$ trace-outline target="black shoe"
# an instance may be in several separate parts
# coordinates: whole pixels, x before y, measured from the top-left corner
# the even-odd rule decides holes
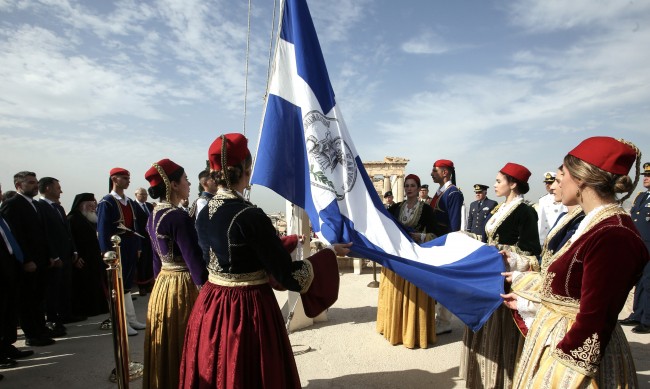
[[[34,350],[20,350],[15,347],[15,346],[11,345],[8,350],[5,354],[8,358],[15,359],[25,358],[34,354]]]
[[[112,323],[110,318],[109,318],[100,323],[100,329],[103,330],[111,330],[112,328]]]
[[[139,296],[144,297],[147,295],[147,291],[146,287],[140,287],[139,290]]]
[[[46,346],[51,345],[55,343],[55,340],[49,337],[43,336],[44,337],[36,338],[27,338],[25,342],[27,346],[37,346],[35,347]]]
[[[137,300],[137,296],[135,294],[131,294],[131,298],[133,301]]]
[[[7,357],[0,357],[0,369],[5,369],[14,367],[17,363],[15,360]]]
[[[636,333],[640,333],[644,334],[646,333],[650,333],[650,326],[647,326],[643,324],[639,324],[632,329],[632,332]]]
[[[66,336],[67,334],[66,328],[62,324],[58,323],[47,322],[46,325],[47,331],[47,335],[51,338]]]
[[[623,319],[618,321],[620,325],[627,326],[635,326],[641,324],[640,322],[636,320],[629,317],[625,319]]]

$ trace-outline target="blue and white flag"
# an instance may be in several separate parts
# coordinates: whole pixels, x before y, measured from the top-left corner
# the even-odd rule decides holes
[[[473,330],[478,330],[502,301],[498,293],[503,293],[503,260],[494,247],[489,247],[460,233],[449,234],[422,245],[416,244],[395,222],[385,209],[358,155],[336,102],[314,26],[305,0],[285,0],[280,35],[277,45],[273,72],[269,88],[254,170],[251,182],[268,187],[289,201],[305,209],[315,232],[327,242],[353,242],[352,256],[371,259],[392,270],[421,289],[444,305]]]

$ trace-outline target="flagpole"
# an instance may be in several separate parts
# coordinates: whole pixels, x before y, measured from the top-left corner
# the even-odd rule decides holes
[[[278,53],[279,41],[282,28],[282,23],[284,14],[284,10],[285,0],[281,0],[280,6],[280,10],[277,34],[275,41],[275,48],[273,54],[272,69],[267,75],[266,90],[264,96],[264,105],[263,112],[259,126],[258,137],[255,153],[253,160],[253,164],[251,174],[253,176],[255,169],[259,148],[261,140],[262,130],[266,113],[268,102],[268,98],[270,83],[270,81],[275,73],[277,60],[276,60]],[[248,189],[249,193],[252,190]]]

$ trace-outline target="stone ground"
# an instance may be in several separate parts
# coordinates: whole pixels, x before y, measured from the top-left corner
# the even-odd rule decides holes
[[[439,337],[436,345],[427,349],[410,350],[402,346],[392,346],[375,332],[377,290],[366,286],[372,279],[372,270],[366,267],[361,275],[354,275],[350,268],[342,268],[339,301],[328,311],[328,321],[291,333],[290,338],[297,352],[296,359],[303,387],[312,389],[327,388],[432,388],[447,389],[464,387],[464,381],[457,377],[463,327],[459,320],[454,323],[453,332]],[[74,388],[112,389],[118,386],[108,381],[108,375],[114,365],[111,332],[99,330],[99,324],[106,316],[96,316],[82,322],[68,325],[68,336],[58,339],[55,345],[33,349],[36,355],[19,361],[16,368],[0,371],[5,377],[0,383],[0,388]],[[625,328],[635,362],[641,388],[650,388],[650,334],[643,335],[631,333],[629,326]],[[131,359],[142,362],[144,334],[129,338]],[[148,296],[138,298],[134,303],[140,319],[144,321]],[[141,379],[130,383],[130,388],[141,389]],[[21,336],[16,346],[24,349],[24,341]]]

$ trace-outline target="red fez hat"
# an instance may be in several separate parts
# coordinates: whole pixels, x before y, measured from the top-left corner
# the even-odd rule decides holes
[[[222,151],[224,148],[224,139],[225,141],[226,165],[231,166],[241,163],[250,153],[247,146],[247,138],[239,133],[230,133],[221,136],[215,139],[208,150],[208,158],[211,169],[219,171],[223,169],[222,162]]]
[[[569,152],[569,154],[583,161],[613,174],[624,175],[628,174],[637,156],[636,152],[634,148],[614,138],[608,137],[592,137],[582,141],[579,145]]]
[[[127,170],[123,168],[117,167],[113,168],[112,168],[109,173],[109,176],[119,175],[123,175],[130,176],[130,172]]]
[[[406,176],[404,181],[409,180],[407,179],[412,179],[416,181],[418,188],[421,186],[421,182],[419,177],[417,175],[413,174],[410,174]]]
[[[510,176],[523,183],[527,183],[528,180],[532,173],[525,167],[521,165],[514,163],[509,162],[499,171]]]
[[[158,170],[155,165],[158,165],[163,171],[167,177],[168,177],[174,173],[178,170],[182,168],[174,162],[169,159],[162,159],[154,164],[146,171],[145,175],[145,179],[149,182],[151,187],[154,187],[165,181]]]
[[[454,168],[454,165],[452,161],[451,160],[441,159],[439,160],[438,160],[434,163],[434,167],[439,167]]]
[[[335,303],[338,297],[340,279],[338,265],[335,253],[329,249],[324,249],[304,260],[311,262],[314,273],[314,278],[309,288],[305,293],[301,294],[301,298],[305,313],[308,317],[312,318],[317,316]]]

